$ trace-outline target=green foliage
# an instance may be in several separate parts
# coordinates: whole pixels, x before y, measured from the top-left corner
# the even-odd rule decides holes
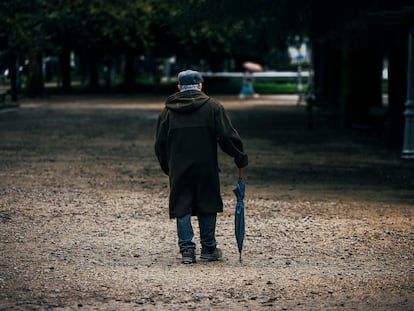
[[[292,1],[282,0],[277,1],[265,0],[254,1],[238,0],[229,0],[227,1],[187,1],[188,5],[181,5],[181,10],[175,15],[174,30],[180,34],[180,40],[183,50],[181,54],[186,58],[191,57],[198,59],[206,59],[210,65],[217,63],[217,59],[231,58],[236,60],[237,69],[240,69],[241,63],[247,60],[253,60],[261,63],[272,64],[279,62],[284,58],[273,58],[268,55],[275,54],[275,50],[282,50],[286,55],[286,36],[291,33],[297,33],[303,25],[298,22],[301,18],[299,7],[292,5]],[[209,68],[216,71],[218,68]]]
[[[404,32],[414,19],[414,7],[411,0],[369,0],[365,1],[349,0],[328,1],[318,0],[311,1],[299,0],[218,0],[214,1],[200,0],[70,0],[2,0],[0,4],[0,59],[2,68],[11,51],[21,59],[31,58],[31,64],[42,55],[57,54],[66,65],[60,68],[63,84],[70,84],[69,52],[74,51],[83,60],[82,79],[88,81],[86,73],[89,69],[89,83],[95,73],[95,81],[99,81],[99,62],[107,64],[114,58],[118,63],[117,71],[123,70],[125,74],[119,73],[116,78],[133,86],[138,71],[150,79],[159,81],[162,58],[177,55],[177,64],[171,70],[171,75],[184,67],[191,66],[195,69],[218,71],[224,70],[224,61],[228,70],[241,70],[241,63],[247,60],[256,61],[272,69],[291,70],[286,51],[288,40],[296,35],[309,38],[312,44],[318,44],[315,54],[321,53],[315,65],[315,74],[320,80],[316,81],[318,93],[324,96],[323,101],[329,103],[339,102],[345,90],[355,84],[344,86],[344,78],[353,76],[347,71],[363,65],[350,61],[342,68],[346,56],[353,52],[356,60],[360,56],[359,49],[374,53],[380,63],[386,49],[391,50],[390,42],[397,32]],[[263,84],[256,81],[256,88],[259,93],[295,92],[295,85],[289,89],[278,88],[278,84]],[[221,92],[238,93],[239,83],[229,83],[222,86],[213,82],[207,88],[215,88]],[[144,54],[146,62],[138,63],[145,68],[137,68],[136,57]],[[34,67],[30,80],[37,79]],[[165,85],[159,84],[150,87],[163,89]],[[140,84],[141,90],[148,87],[144,84]],[[334,83],[341,84],[336,89]]]
[[[42,45],[46,43],[46,36],[44,32],[43,25],[41,20],[42,2],[41,0],[34,0],[30,2],[22,0],[3,0],[0,5],[0,36],[4,53],[12,49],[23,48],[35,45]]]
[[[258,82],[256,83],[255,84],[255,91],[260,94],[296,94],[297,92],[297,84],[295,83],[282,83]],[[307,88],[307,84],[303,85],[304,90],[308,89]]]
[[[296,34],[305,35],[312,32],[312,27],[325,27],[324,37],[338,40],[344,32],[360,37],[362,43],[367,34],[377,33],[375,28],[389,26],[400,22],[409,23],[414,11],[413,6],[407,1],[366,1],[362,2],[354,0],[330,2],[319,0],[314,1],[264,0],[251,1],[245,0],[210,1],[196,0],[132,0],[128,1],[116,0],[31,0],[3,0],[0,4],[0,34],[2,51],[18,46],[22,50],[34,44],[40,46],[43,50],[58,49],[63,45],[69,45],[71,49],[96,50],[111,53],[122,53],[126,48],[151,54],[155,57],[177,54],[182,59],[198,60],[205,59],[210,63],[221,63],[218,59],[231,58],[235,59],[238,65],[246,59],[259,61],[263,63],[282,62],[283,58],[279,57],[277,51],[286,51],[286,38]],[[326,10],[333,14],[325,14]]]
[[[136,48],[148,44],[149,38],[149,25],[151,20],[147,17],[151,15],[153,10],[150,1],[136,0],[126,2],[122,1],[94,0],[87,1],[77,0],[67,1],[60,0],[53,2],[48,2],[47,12],[49,12],[48,29],[58,43],[69,39],[74,48],[81,49],[106,50],[108,51],[121,50],[125,48]]]
[[[58,47],[64,44],[68,44],[74,49],[92,49],[97,50],[120,51],[126,48],[138,49],[142,50],[154,45],[155,39],[151,32],[154,25],[160,25],[164,26],[163,21],[168,11],[164,0],[132,0],[128,1],[100,0],[92,0],[88,1],[78,0],[67,1],[63,0],[35,0],[31,1],[19,0],[3,0],[0,4],[0,38],[8,43],[1,50],[18,46],[24,48],[34,44],[40,45],[44,49],[51,42]],[[174,9],[169,13],[174,14]]]

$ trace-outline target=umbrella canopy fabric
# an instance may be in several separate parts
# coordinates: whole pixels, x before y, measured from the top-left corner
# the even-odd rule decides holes
[[[263,71],[263,67],[260,64],[248,61],[243,63],[243,67],[253,72],[259,72]]]
[[[242,178],[242,173],[240,168],[240,177],[235,189],[233,189],[234,194],[236,195],[237,201],[235,209],[235,235],[238,247],[239,253],[239,257],[240,263],[242,260],[242,251],[245,232],[245,215],[244,208],[245,210],[244,202],[245,188],[245,184]]]

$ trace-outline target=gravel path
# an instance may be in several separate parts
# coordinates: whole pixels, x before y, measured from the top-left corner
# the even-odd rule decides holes
[[[176,241],[175,222],[169,219],[167,210],[168,184],[157,163],[153,151],[154,126],[163,99],[156,97],[85,97],[52,97],[35,101],[22,101],[20,109],[0,110],[0,310],[355,310],[414,310],[414,163],[402,161],[397,153],[385,150],[366,132],[355,136],[353,132],[328,129],[324,116],[319,116],[314,131],[307,131],[305,109],[296,105],[296,98],[289,96],[265,96],[259,99],[242,102],[230,97],[218,97],[228,110],[245,143],[251,165],[245,170],[246,186],[246,234],[242,264],[239,260],[234,235],[233,213],[235,200],[232,190],[237,180],[237,172],[231,159],[220,153],[221,177],[225,211],[218,219],[217,237],[225,257],[220,263],[199,261],[194,265],[181,265]],[[194,221],[196,236],[199,229]]]

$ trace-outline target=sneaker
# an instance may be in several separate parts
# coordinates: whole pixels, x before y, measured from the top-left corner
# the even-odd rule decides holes
[[[216,261],[221,259],[222,257],[222,250],[218,248],[214,248],[216,249],[212,252],[208,252],[207,250],[203,249],[202,248],[200,258],[203,259],[210,261]]]
[[[196,259],[195,254],[194,252],[185,251],[183,252],[182,253],[182,263],[185,264],[189,264],[196,263]]]

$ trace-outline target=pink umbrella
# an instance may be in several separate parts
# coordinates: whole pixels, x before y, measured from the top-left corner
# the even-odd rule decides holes
[[[247,61],[243,63],[243,67],[250,71],[254,72],[258,72],[263,71],[263,67],[260,64],[248,61]]]

